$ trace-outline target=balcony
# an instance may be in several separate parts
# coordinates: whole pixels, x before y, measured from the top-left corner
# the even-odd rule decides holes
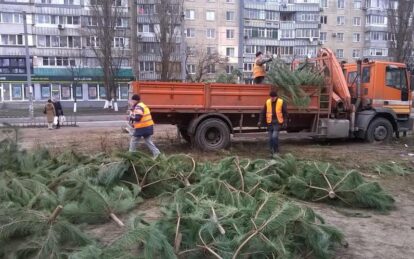
[[[280,22],[280,29],[294,29],[296,28],[296,24],[295,21],[282,21],[284,22]]]

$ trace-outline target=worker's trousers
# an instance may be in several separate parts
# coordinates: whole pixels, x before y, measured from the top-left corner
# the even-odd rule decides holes
[[[268,127],[269,145],[271,153],[274,154],[279,152],[279,142],[278,138],[279,132],[279,125],[276,121],[276,123],[269,124]]]
[[[149,136],[143,137],[146,145],[150,150],[154,158],[156,158],[160,153],[159,149],[156,147],[152,140],[152,136],[151,135]],[[140,141],[141,137],[137,137],[132,135],[131,138],[129,147],[129,151],[131,152],[135,152]]]

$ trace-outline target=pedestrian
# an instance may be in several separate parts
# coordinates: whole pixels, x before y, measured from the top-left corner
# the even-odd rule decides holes
[[[154,132],[154,123],[151,116],[150,109],[142,102],[140,97],[138,94],[134,94],[131,98],[131,103],[130,122],[134,128],[133,133],[131,137],[129,149],[130,152],[135,152],[140,139],[144,138],[145,143],[152,153],[153,157],[156,158],[160,153],[159,149],[155,146],[152,140],[152,136]]]
[[[271,155],[274,158],[279,152],[279,141],[278,139],[279,131],[282,127],[285,128],[287,124],[287,106],[283,99],[278,97],[277,91],[271,90],[269,94],[270,98],[266,102],[260,114],[259,122],[258,123],[258,127],[261,127],[264,116],[266,119],[266,123],[268,132],[269,140],[269,144]]]
[[[53,100],[53,104],[55,109],[56,115],[54,116],[57,116],[57,120],[56,129],[59,129],[60,127],[60,121],[62,117],[63,115],[64,117],[62,106],[60,102],[57,98],[54,98]]]
[[[47,104],[45,105],[43,113],[47,116],[46,117],[48,125],[48,129],[51,130],[53,129],[53,126],[54,118],[56,115],[55,109],[51,99],[50,98],[47,102]]]
[[[254,84],[262,84],[264,81],[266,74],[266,69],[265,64],[272,61],[272,58],[266,58],[264,57],[262,52],[260,51],[256,53],[256,57],[255,62],[253,66],[253,78]]]

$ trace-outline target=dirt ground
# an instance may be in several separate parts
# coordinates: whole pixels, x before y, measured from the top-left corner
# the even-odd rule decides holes
[[[414,257],[414,172],[410,174],[414,167],[414,137],[410,136],[399,140],[394,140],[390,145],[378,145],[352,141],[341,141],[321,143],[296,135],[291,136],[281,134],[281,153],[291,153],[300,159],[330,162],[339,167],[360,170],[367,179],[378,181],[396,198],[396,208],[387,215],[365,210],[338,209],[324,204],[307,203],[326,219],[327,223],[335,225],[345,233],[348,246],[339,248],[335,258],[346,259],[356,258],[360,259],[377,258],[409,259]],[[120,125],[110,127],[89,127],[67,128],[50,131],[46,129],[21,129],[20,141],[23,147],[30,149],[42,147],[47,147],[57,153],[68,149],[72,149],[91,154],[99,152],[109,152],[117,150],[127,150],[129,139],[127,134],[121,132]],[[191,153],[198,161],[209,160],[217,160],[227,155],[235,155],[252,158],[267,158],[266,139],[265,134],[256,134],[235,136],[229,149],[213,153],[200,152],[192,148],[182,140],[178,138],[176,128],[169,126],[157,126],[154,139],[161,151],[167,154],[176,153]],[[108,244],[114,241],[121,233],[116,227],[107,224],[90,229],[93,235],[101,238],[101,242]],[[392,163],[411,169],[406,176],[394,175],[379,175],[375,170],[375,166]],[[140,205],[135,212],[143,212],[150,220],[161,216],[160,212],[156,209],[157,201],[152,200]]]

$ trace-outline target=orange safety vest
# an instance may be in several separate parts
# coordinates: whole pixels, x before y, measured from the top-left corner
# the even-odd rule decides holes
[[[134,109],[133,114],[141,114],[142,116],[141,120],[139,121],[134,123],[134,127],[135,129],[148,127],[154,125],[150,111],[150,109],[143,103],[141,102],[136,105],[140,107],[143,109],[143,113],[140,109]]]
[[[277,119],[279,124],[283,124],[284,120],[283,115],[282,109],[283,111],[283,99],[279,98],[278,98],[276,102],[275,112],[276,112]],[[272,122],[272,100],[270,99],[269,98],[266,102],[266,122],[269,124],[273,123]]]
[[[266,74],[265,68],[263,64],[261,65],[257,65],[257,60],[258,62],[259,58],[257,58],[256,57],[255,62],[253,66],[253,78],[256,78],[261,76],[265,76]]]

